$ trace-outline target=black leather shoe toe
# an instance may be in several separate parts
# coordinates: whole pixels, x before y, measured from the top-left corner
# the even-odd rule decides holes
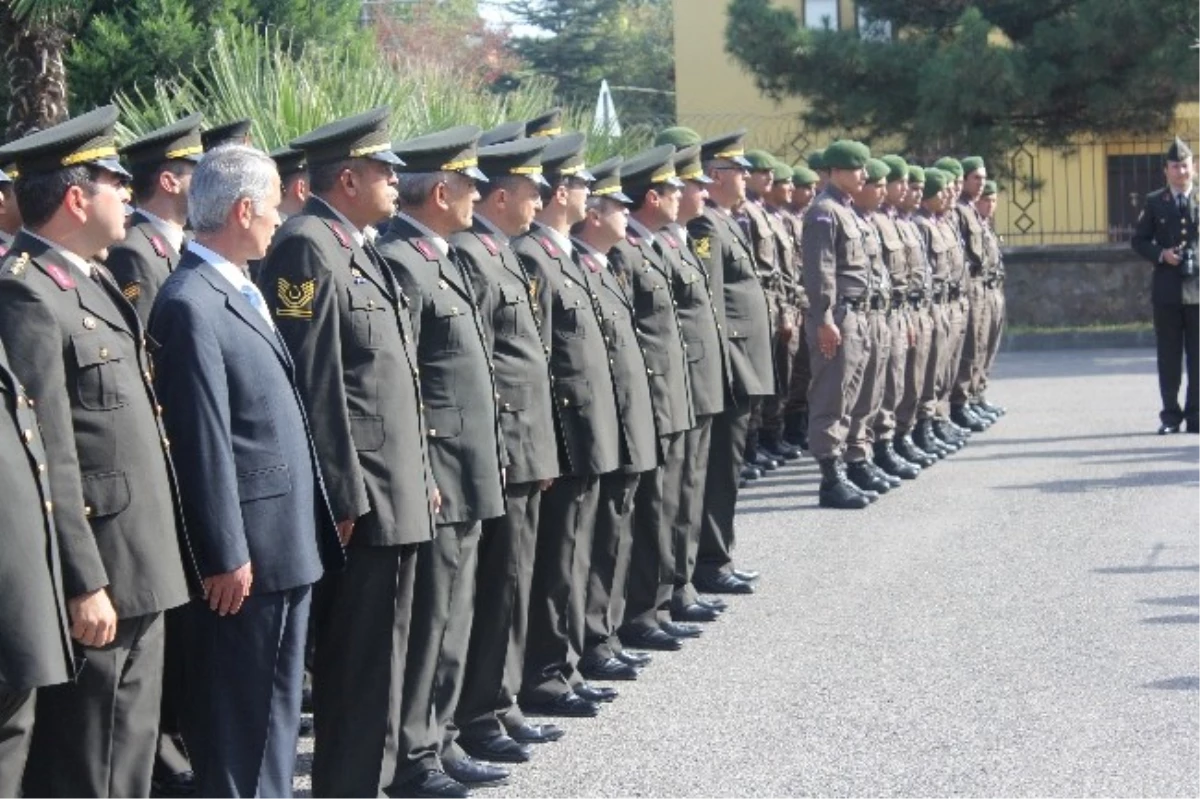
[[[605,659],[593,658],[582,658],[579,664],[580,673],[587,679],[621,681],[631,681],[637,679],[638,673],[635,667],[624,662],[616,657],[610,657]]]
[[[1178,423],[1170,424],[1172,423],[1162,423],[1157,431],[1158,435],[1162,435],[1175,434],[1180,432],[1180,424]]]
[[[601,686],[596,686],[585,682],[573,688],[574,693],[585,700],[595,703],[605,703],[614,701],[619,695],[615,689]]]
[[[731,574],[720,572],[713,576],[698,577],[694,578],[693,583],[697,590],[707,593],[718,594],[753,594],[755,589],[750,583],[740,580]]]
[[[389,791],[389,795],[404,797],[428,797],[434,799],[465,799],[470,795],[466,786],[441,771],[435,770],[430,770],[396,787],[395,791]]]
[[[509,769],[479,761],[470,756],[443,761],[443,767],[446,774],[453,779],[465,785],[500,785],[511,775]]]
[[[695,601],[696,604],[715,610],[719,612],[723,612],[729,608],[728,603],[718,597],[698,596]]]
[[[628,650],[624,649],[616,654],[616,658],[625,664],[639,668],[646,667],[652,660],[652,656],[647,653]]]
[[[694,603],[683,607],[671,609],[671,620],[678,622],[712,622],[718,619],[719,613],[716,609],[702,605],[698,603]]]
[[[533,749],[530,745],[519,743],[507,734],[498,734],[481,739],[468,739],[460,736],[458,742],[461,748],[472,758],[486,761],[508,763],[521,763],[528,762],[531,758]]]
[[[730,571],[734,577],[744,582],[753,582],[758,580],[760,576],[760,572],[753,570],[744,570],[735,568]]]
[[[661,630],[671,636],[677,638],[696,638],[700,636],[703,631],[699,625],[684,622],[664,621],[659,624]]]
[[[509,737],[521,744],[540,744],[553,742],[563,738],[564,730],[556,725],[548,723],[536,724],[525,723],[519,726],[507,729]]]
[[[682,642],[678,639],[657,628],[653,629],[642,627],[624,627],[617,631],[623,646],[660,651],[676,651],[682,648]]]
[[[546,701],[520,702],[520,708],[527,713],[548,716],[575,717],[593,717],[599,714],[599,706],[595,703],[582,698],[573,692],[567,692],[556,697],[552,700]]]

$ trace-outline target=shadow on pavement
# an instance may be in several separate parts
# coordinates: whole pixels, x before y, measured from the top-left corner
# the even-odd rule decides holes
[[[1082,493],[1090,491],[1126,488],[1144,488],[1154,486],[1179,485],[1193,485],[1200,484],[1200,474],[1194,468],[1183,470],[1135,472],[1124,476],[1107,478],[1061,480],[996,487],[1002,490],[1025,490],[1036,489],[1044,493]]]
[[[1160,447],[1151,447],[1093,452],[1076,449],[1061,449],[1032,452],[1022,451],[995,453],[980,451],[972,444],[955,458],[959,462],[1001,460],[1008,459],[1077,458],[1094,458],[1104,456],[1113,456],[1106,460],[1088,460],[1090,465],[1119,465],[1136,461],[1167,461],[1195,462],[1200,461],[1200,450],[1195,447],[1164,448]]]
[[[1193,691],[1200,690],[1200,676],[1180,676],[1151,682],[1143,684],[1141,687],[1150,689],[1163,690],[1189,690]]]
[[[1200,572],[1200,564],[1191,564],[1189,565],[1153,565],[1110,567],[1100,567],[1092,569],[1092,573],[1114,575],[1137,574],[1151,574],[1173,572]]]
[[[1168,597],[1157,597],[1138,600],[1139,603],[1144,604],[1164,606],[1195,607],[1200,607],[1200,595],[1193,594]]]
[[[1200,624],[1200,614],[1177,614],[1171,615],[1145,618],[1141,620],[1141,624]]]

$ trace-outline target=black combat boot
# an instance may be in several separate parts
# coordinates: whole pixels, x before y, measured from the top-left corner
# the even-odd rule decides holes
[[[760,436],[760,444],[759,449],[769,457],[776,460],[785,462],[795,460],[800,457],[800,452],[787,443],[779,433],[775,432],[761,431]]]
[[[997,416],[998,417],[1006,415],[1006,410],[1003,406],[995,405],[987,401],[985,397],[981,396],[979,400],[979,404],[984,410]]]
[[[891,441],[877,441],[874,445],[874,462],[877,467],[889,475],[902,479],[909,480],[915,479],[921,471],[921,467],[915,463],[910,462],[898,454]]]
[[[960,427],[968,429],[974,432],[983,432],[987,426],[982,420],[972,415],[967,408],[965,404],[957,404],[951,406],[951,411],[950,418],[952,422]]]
[[[763,452],[759,445],[759,430],[753,430],[748,432],[745,451],[745,459],[747,463],[757,467],[765,473],[777,470],[780,464]]]
[[[912,434],[912,439],[916,446],[934,457],[941,459],[951,454],[952,450],[941,442],[932,432],[932,419],[920,419]]]
[[[975,401],[968,404],[968,408],[971,413],[985,422],[989,427],[999,419],[999,415],[986,410],[979,401]]]
[[[807,415],[803,412],[793,412],[786,415],[783,436],[783,440],[795,448],[802,450],[807,450]]]
[[[861,509],[867,507],[872,500],[847,479],[843,465],[839,458],[827,458],[819,461],[822,477],[819,487],[819,506],[838,509]]]
[[[881,495],[885,494],[893,488],[888,481],[876,475],[866,460],[846,462],[845,467],[847,479],[863,491],[871,491]]]
[[[966,444],[966,440],[957,433],[950,423],[945,420],[936,418],[931,421],[931,428],[934,436],[945,446],[955,452],[963,448]]]
[[[930,467],[937,462],[938,458],[918,447],[912,439],[911,434],[907,433],[905,435],[897,437],[894,442],[894,451],[905,460],[914,464],[923,469]]]

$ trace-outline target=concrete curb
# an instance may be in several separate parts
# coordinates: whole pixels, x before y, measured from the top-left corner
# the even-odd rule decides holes
[[[1001,349],[1010,352],[1076,349],[1139,348],[1154,348],[1155,342],[1153,330],[1117,330],[1115,331],[1054,331],[1011,333],[1006,333]]]

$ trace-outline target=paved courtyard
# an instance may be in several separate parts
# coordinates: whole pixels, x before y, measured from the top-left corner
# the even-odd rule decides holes
[[[764,572],[756,596],[734,598],[732,610],[680,653],[658,654],[636,683],[615,683],[622,695],[595,720],[565,720],[565,739],[537,750],[504,787],[476,791],[477,796],[1058,796],[1200,796],[1200,592],[1198,436],[1155,437],[1157,396],[1152,352],[1124,350],[1004,354],[990,396],[1010,413],[961,452],[861,513],[818,510],[815,465],[805,459],[747,488],[739,507],[737,562]]]

